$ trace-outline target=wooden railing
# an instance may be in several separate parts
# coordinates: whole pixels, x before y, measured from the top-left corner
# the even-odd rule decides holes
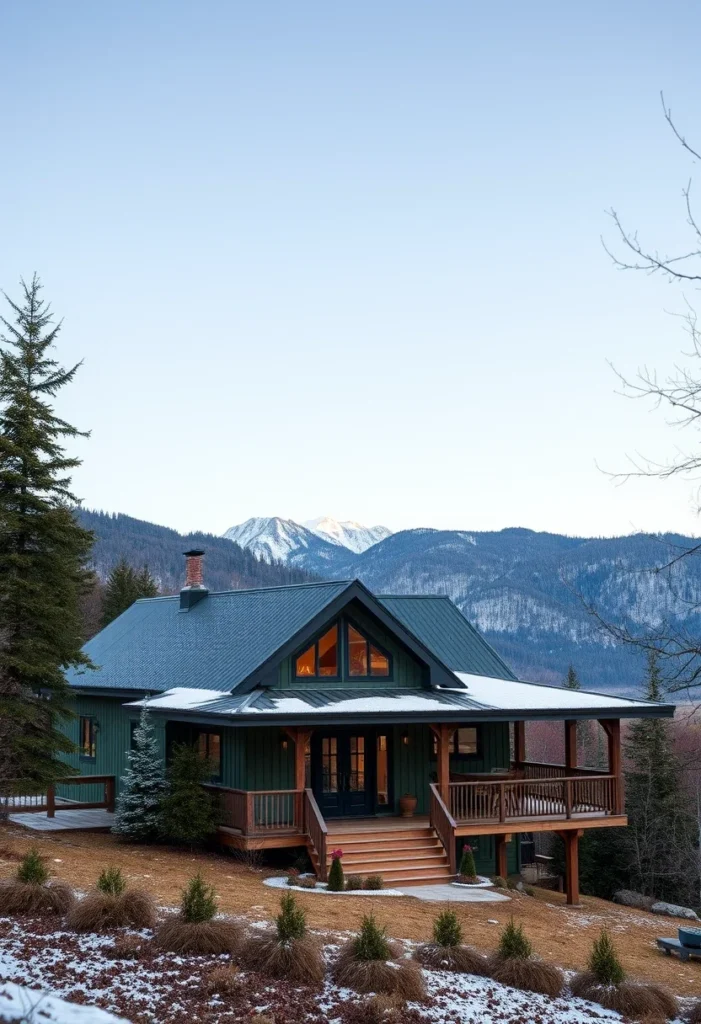
[[[430,783],[429,814],[430,823],[438,836],[449,858],[451,875],[455,874],[457,869],[456,862],[456,843],[455,834],[456,822],[441,797],[436,784]]]
[[[50,784],[44,794],[21,794],[21,783],[7,788],[13,790],[12,795],[0,795],[0,812],[6,814],[28,812],[46,812],[48,817],[53,818],[57,807],[65,811],[95,809],[105,809],[113,813],[115,806],[115,775],[87,775],[85,776],[70,776],[62,779],[56,785]],[[79,800],[57,797],[56,788],[73,785],[90,786],[96,785],[102,787],[102,797],[98,800]]]
[[[555,819],[605,815],[619,813],[618,799],[619,787],[617,777],[612,775],[587,775],[583,776],[516,780],[508,781],[451,782],[449,811],[456,822],[507,822],[516,819]]]
[[[601,776],[602,772],[601,769],[582,767],[578,767],[567,769],[565,765],[539,762],[524,762],[521,766],[524,778],[529,779],[536,779],[559,778],[567,776],[576,777]]]
[[[304,790],[248,791],[229,788],[209,783],[203,787],[216,797],[220,825],[240,831],[245,836],[265,835],[274,832],[300,833],[304,831]]]
[[[327,827],[322,816],[312,790],[308,788],[304,792],[304,831],[308,836],[318,859],[317,873],[319,880],[323,882],[327,880]]]

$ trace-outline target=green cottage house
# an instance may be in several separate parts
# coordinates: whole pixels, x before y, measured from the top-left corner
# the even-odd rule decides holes
[[[673,715],[673,706],[521,682],[447,597],[373,595],[359,580],[210,593],[202,581],[202,551],[186,552],[186,583],[180,595],[139,600],[85,646],[96,668],[67,673],[77,701],[71,736],[79,748],[72,763],[80,777],[107,783],[111,798],[124,770],[143,701],[148,700],[165,760],[173,742],[195,743],[216,768],[209,789],[218,796],[221,842],[239,849],[306,847],[319,877],[325,878],[332,848],[342,847],[346,869],[358,874],[380,873],[388,885],[429,884],[454,877],[461,846],[470,841],[480,873],[505,875],[521,868],[521,840],[538,831],[557,831],[566,842],[568,901],[578,902],[578,842],[583,829],[626,825],[622,787],[620,719]],[[566,753],[564,765],[527,760],[529,721],[561,721]],[[582,768],[577,762],[576,723],[583,719],[598,719],[607,736],[607,769]]]

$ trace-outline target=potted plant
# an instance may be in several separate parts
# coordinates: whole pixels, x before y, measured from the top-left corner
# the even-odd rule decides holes
[[[400,813],[402,817],[410,818],[414,815],[418,801],[417,796],[410,794],[405,794],[401,796],[399,801]]]

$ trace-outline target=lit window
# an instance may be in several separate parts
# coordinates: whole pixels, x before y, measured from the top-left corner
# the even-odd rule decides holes
[[[331,628],[299,655],[295,660],[295,678],[319,677],[332,678],[338,678],[338,625],[334,624]]]
[[[474,757],[479,755],[479,739],[478,728],[474,726],[457,728],[450,741],[450,755],[457,757]],[[433,755],[437,757],[438,751],[438,740],[434,733],[432,739],[432,745]]]
[[[94,761],[96,757],[96,720],[91,717],[85,717],[81,716],[79,720],[79,743],[80,759]]]
[[[348,663],[349,677],[390,677],[390,658],[375,646],[355,627],[348,624]]]

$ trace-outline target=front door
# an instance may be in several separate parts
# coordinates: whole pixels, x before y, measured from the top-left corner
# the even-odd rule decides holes
[[[312,786],[323,817],[341,817],[369,815],[374,813],[375,794],[374,789],[375,765],[373,736],[371,732],[352,729],[337,729],[314,734],[312,745]]]

